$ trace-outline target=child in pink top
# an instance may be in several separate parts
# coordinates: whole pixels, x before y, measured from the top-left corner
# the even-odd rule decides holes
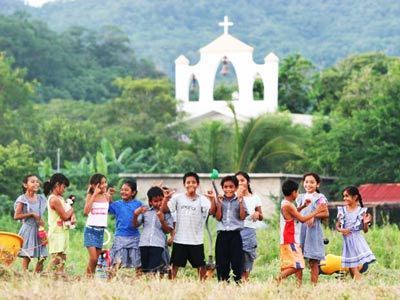
[[[102,250],[104,235],[104,231],[107,226],[107,222],[109,203],[112,199],[113,189],[107,189],[107,180],[104,175],[97,173],[90,178],[88,191],[84,208],[84,214],[88,216],[84,232],[84,245],[88,250],[89,256],[89,260],[86,271],[87,277],[92,277],[95,272],[97,262]]]

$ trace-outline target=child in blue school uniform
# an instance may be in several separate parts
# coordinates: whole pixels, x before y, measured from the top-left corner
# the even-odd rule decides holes
[[[48,251],[46,245],[46,241],[41,240],[38,235],[40,226],[44,226],[43,216],[47,207],[47,201],[44,195],[38,193],[40,186],[40,182],[37,176],[33,174],[25,176],[22,183],[23,194],[18,197],[14,205],[15,210],[14,219],[23,221],[18,234],[23,237],[23,244],[19,256],[22,257],[22,266],[23,270],[27,271],[30,263],[33,258],[39,258],[35,268],[35,272],[40,273],[43,268],[43,264],[48,255]]]
[[[234,275],[234,279],[236,283],[240,282],[242,276],[244,255],[242,242],[242,238],[240,232],[244,226],[244,220],[248,214],[242,196],[237,197],[235,193],[239,185],[237,178],[234,176],[227,176],[222,179],[221,184],[224,194],[222,197],[218,197],[216,205],[215,217],[218,221],[217,226],[216,255],[216,264],[218,281],[229,281],[231,268]]]
[[[301,225],[300,243],[304,254],[304,258],[308,260],[311,273],[311,281],[314,285],[318,282],[319,272],[319,265],[320,261],[325,259],[325,255],[323,231],[321,220],[329,217],[329,212],[327,208],[320,212],[315,216]],[[306,193],[300,194],[296,200],[297,206],[303,216],[305,216],[313,212],[317,209],[318,205],[327,203],[327,198],[318,190],[320,185],[321,180],[318,174],[310,172],[303,175],[303,185]],[[306,206],[309,201],[310,205]]]
[[[367,208],[363,207],[362,197],[357,187],[353,186],[348,186],[343,191],[343,199],[345,203],[345,206],[338,207],[338,221],[336,225],[336,228],[343,236],[342,267],[348,267],[353,278],[353,279],[357,280],[361,279],[361,275],[362,269],[367,268],[369,264],[375,261],[376,259],[361,232],[367,233],[371,219],[371,215],[367,213]]]
[[[135,210],[134,215],[133,223],[136,228],[143,224],[143,230],[140,239],[139,246],[141,258],[141,268],[143,273],[154,273],[161,272],[165,267],[165,261],[164,257],[166,249],[166,234],[170,233],[173,229],[173,221],[170,213],[163,213],[161,208],[164,197],[164,191],[159,187],[155,186],[150,188],[147,194],[149,202],[149,207],[143,206]]]
[[[120,193],[122,199],[111,203],[109,207],[109,213],[115,216],[116,224],[115,228],[114,241],[111,250],[111,263],[116,271],[119,267],[134,268],[139,269],[141,265],[139,247],[140,234],[137,228],[133,226],[133,219],[135,210],[143,205],[141,202],[135,198],[137,193],[137,185],[135,181],[128,180],[123,183]]]

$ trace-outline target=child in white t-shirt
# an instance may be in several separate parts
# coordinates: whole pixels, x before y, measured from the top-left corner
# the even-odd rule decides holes
[[[204,280],[206,272],[203,239],[203,229],[205,222],[210,210],[215,211],[215,194],[211,191],[207,191],[207,196],[210,200],[196,192],[200,182],[199,177],[196,173],[190,172],[183,175],[183,184],[187,192],[175,195],[170,200],[171,194],[167,195],[163,205],[163,211],[166,212],[176,213],[176,223],[175,232],[171,257],[172,270],[171,279],[176,278],[179,267],[185,267],[187,260],[191,263],[192,267],[197,268],[199,273],[200,280]]]

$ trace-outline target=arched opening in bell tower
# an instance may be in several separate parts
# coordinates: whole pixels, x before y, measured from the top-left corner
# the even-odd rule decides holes
[[[254,75],[253,90],[252,88],[253,93],[253,99],[256,101],[260,101],[264,100],[264,96],[265,90],[264,83],[260,74],[259,73],[256,73],[255,77]]]
[[[218,101],[227,101],[238,100],[239,96],[239,92],[237,75],[234,66],[231,62],[227,56],[223,56],[220,61],[217,68],[214,81],[213,96],[213,100]]]
[[[194,102],[199,101],[199,89],[200,91],[199,83],[195,75],[193,73],[190,77],[189,86],[189,100],[190,102]]]

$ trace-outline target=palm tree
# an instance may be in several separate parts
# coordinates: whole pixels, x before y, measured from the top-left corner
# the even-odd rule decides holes
[[[298,159],[303,157],[303,152],[300,146],[302,134],[304,130],[298,126],[294,126],[291,121],[289,115],[285,114],[265,114],[253,119],[246,123],[241,127],[237,119],[235,110],[233,104],[228,104],[234,115],[234,139],[233,170],[245,170],[249,172],[274,172],[282,170],[282,166],[287,162],[293,159]]]
[[[229,126],[219,121],[210,121],[202,124],[197,128],[193,129],[189,137],[190,139],[190,143],[187,149],[179,151],[178,160],[181,166],[186,168],[188,167],[196,170],[199,172],[210,172],[213,168],[223,171],[229,171],[232,159],[232,150],[229,141],[231,140],[232,132],[229,127]]]

